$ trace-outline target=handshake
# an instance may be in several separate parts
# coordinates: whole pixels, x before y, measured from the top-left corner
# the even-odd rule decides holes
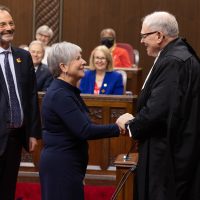
[[[127,131],[125,125],[129,120],[133,120],[134,118],[134,116],[128,113],[126,113],[122,115],[116,120],[116,123],[118,126],[120,130],[121,135],[122,134],[126,134]],[[129,134],[130,136],[130,133]]]

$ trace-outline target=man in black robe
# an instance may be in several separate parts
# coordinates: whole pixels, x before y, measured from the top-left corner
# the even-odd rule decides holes
[[[136,174],[136,200],[200,200],[200,116],[200,61],[192,47],[183,39],[179,37],[178,24],[174,16],[166,12],[155,12],[144,17],[141,32],[141,42],[146,48],[148,55],[155,57],[155,61],[151,70],[145,81],[138,101],[137,112],[135,116],[132,120],[126,114],[120,117],[117,122],[123,129],[126,124],[132,135],[133,139],[139,140],[139,159]]]

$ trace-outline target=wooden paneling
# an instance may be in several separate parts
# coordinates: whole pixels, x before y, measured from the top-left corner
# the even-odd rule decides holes
[[[29,44],[30,41],[32,41],[32,36],[33,18],[33,1],[31,0],[19,0],[15,1],[11,0],[1,0],[0,4],[3,5],[5,5],[10,8],[12,16],[16,26],[15,35],[13,43],[15,46],[19,46],[21,44]]]
[[[82,95],[86,104],[88,105],[90,112],[90,116],[93,122],[97,124],[104,124],[115,123],[116,119],[121,115],[127,112],[133,113],[135,109],[136,97],[123,95],[122,96],[114,95]],[[123,152],[124,153],[128,152],[132,145],[132,141],[129,137],[123,136],[117,137],[119,138],[102,139],[94,141],[89,141],[89,165],[99,166],[101,170],[106,170],[110,166],[112,166],[112,164],[117,155]]]
[[[199,55],[200,51],[200,29],[197,27],[200,27],[200,1],[196,0],[184,1],[164,0],[153,0],[149,1],[145,0],[103,0],[99,1],[89,0],[63,0],[62,34],[61,39],[75,43],[82,47],[83,51],[83,57],[88,61],[91,50],[99,44],[99,34],[102,29],[107,27],[111,27],[115,29],[117,34],[117,41],[130,43],[134,47],[140,51],[140,62],[139,66],[143,68],[143,81],[146,76],[153,62],[153,58],[147,57],[145,48],[140,43],[140,37],[139,37],[141,26],[141,18],[154,11],[161,10],[169,11],[175,15],[179,23],[180,31],[180,35],[187,38]],[[11,8],[16,25],[16,34],[14,44],[18,45],[24,43],[28,43],[32,40],[33,14],[33,0],[20,0],[16,1],[10,0],[1,0],[1,4],[4,4]],[[43,0],[46,1],[50,0]]]
[[[141,26],[141,18],[154,11],[161,10],[165,10],[171,12],[176,16],[179,23],[180,31],[180,35],[187,38],[188,40],[199,53],[200,51],[200,37],[199,39],[200,31],[200,20],[199,22],[200,15],[199,11],[200,7],[200,2],[197,0],[185,1],[163,0],[153,0],[149,1],[145,0],[103,0],[99,1],[89,0],[76,0],[72,1],[64,0],[63,29],[63,40],[75,42],[83,48],[83,57],[88,61],[89,56],[92,49],[99,44],[99,34],[102,29],[107,27],[111,27],[115,29],[117,33],[117,41],[122,42],[127,42],[140,51],[140,62],[139,66],[143,68],[143,81],[146,76],[153,62],[153,58],[147,57],[145,48],[140,43],[140,37],[139,37]]]

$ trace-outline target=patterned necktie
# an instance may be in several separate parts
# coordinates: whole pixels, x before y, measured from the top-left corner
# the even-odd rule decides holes
[[[21,112],[19,103],[16,92],[15,87],[15,86],[12,73],[11,72],[10,66],[8,58],[9,51],[5,51],[3,52],[5,55],[4,62],[6,78],[7,80],[9,91],[10,102],[9,107],[10,125],[11,127],[16,128],[21,126]]]

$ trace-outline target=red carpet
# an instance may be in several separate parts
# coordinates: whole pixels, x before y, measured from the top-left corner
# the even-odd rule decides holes
[[[16,195],[16,200],[41,200],[41,196],[40,185],[36,183],[19,183],[17,184]],[[115,187],[113,186],[92,186],[86,185],[85,188],[85,200],[110,200],[111,197],[115,189]]]

